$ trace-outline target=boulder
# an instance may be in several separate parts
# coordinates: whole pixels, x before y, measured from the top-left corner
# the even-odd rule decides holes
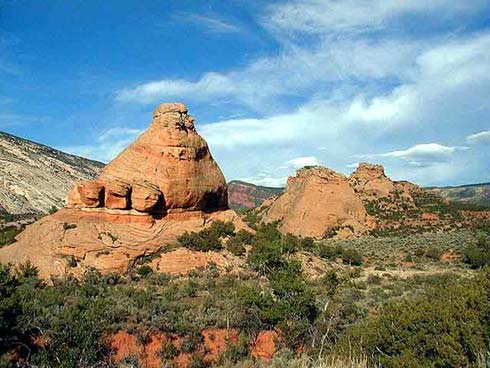
[[[163,203],[164,202],[162,193],[157,186],[149,182],[139,182],[133,184],[131,195],[131,200],[132,208],[138,211],[143,212],[151,212],[156,209],[163,211],[165,209]]]
[[[104,192],[104,188],[103,184],[97,181],[83,181],[76,184],[77,189],[79,194],[80,201],[84,206],[89,208],[98,207],[103,205]]]
[[[128,209],[129,205],[129,198],[131,191],[131,185],[120,181],[111,181],[104,184],[105,190],[105,207],[111,209]]]

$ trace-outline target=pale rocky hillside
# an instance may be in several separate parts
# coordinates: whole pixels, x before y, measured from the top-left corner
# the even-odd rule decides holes
[[[96,178],[104,164],[62,152],[49,147],[26,140],[0,131],[0,208],[12,214],[39,213],[47,213],[53,206],[60,207],[65,205],[66,196],[76,181]]]

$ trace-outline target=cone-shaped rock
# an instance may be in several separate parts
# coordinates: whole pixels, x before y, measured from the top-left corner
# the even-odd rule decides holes
[[[227,206],[227,194],[225,178],[210,153],[207,143],[195,130],[193,118],[187,114],[188,110],[186,106],[180,103],[167,103],[160,105],[155,109],[152,122],[148,130],[143,133],[128,147],[106,166],[94,185],[88,187],[93,188],[105,187],[105,203],[98,206],[114,209],[135,209],[142,212],[155,212],[216,209]],[[72,193],[76,198],[69,198],[68,203],[78,204],[80,194],[81,202],[89,207],[97,207],[95,200],[84,201],[83,191]]]

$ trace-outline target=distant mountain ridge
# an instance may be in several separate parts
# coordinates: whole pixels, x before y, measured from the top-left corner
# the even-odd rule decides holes
[[[476,184],[472,184],[456,186],[438,187],[431,187],[426,189],[448,201],[464,204],[470,204],[484,206],[490,206],[490,183],[480,183]]]
[[[235,210],[244,210],[254,208],[261,205],[265,200],[273,196],[281,194],[284,190],[284,188],[278,188],[262,186],[253,184],[238,180],[234,180],[228,183],[228,201],[229,207]]]
[[[104,165],[103,163],[65,153],[42,144],[37,143],[0,131],[0,209],[12,214],[47,213],[53,206],[58,207],[64,206],[65,198],[75,182],[96,177]]]

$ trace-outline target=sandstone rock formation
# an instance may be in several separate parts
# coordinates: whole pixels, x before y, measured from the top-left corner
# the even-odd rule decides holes
[[[276,221],[280,222],[279,229],[283,232],[303,236],[323,237],[327,233],[345,228],[356,234],[365,232],[368,217],[362,202],[350,185],[346,177],[329,169],[317,166],[298,170],[296,176],[289,178],[285,192],[276,199],[268,206],[263,206],[261,215],[262,221],[267,223]]]
[[[158,252],[165,245],[173,242],[185,231],[198,231],[215,220],[233,221],[238,229],[246,227],[235,213],[227,208],[227,192],[224,176],[209,152],[208,146],[195,130],[193,118],[187,115],[187,108],[182,104],[161,104],[155,111],[150,128],[108,165],[96,180],[78,182],[69,194],[68,207],[31,225],[17,238],[17,242],[0,250],[0,262],[22,262],[29,260],[39,268],[41,278],[67,273],[79,274],[92,266],[102,272],[123,272],[140,257]]]
[[[77,181],[91,179],[97,176],[104,165],[101,163],[65,153],[46,146],[29,141],[0,131],[0,207],[10,214],[18,214],[47,213],[54,206],[59,208],[64,206],[66,197],[69,191]]]

